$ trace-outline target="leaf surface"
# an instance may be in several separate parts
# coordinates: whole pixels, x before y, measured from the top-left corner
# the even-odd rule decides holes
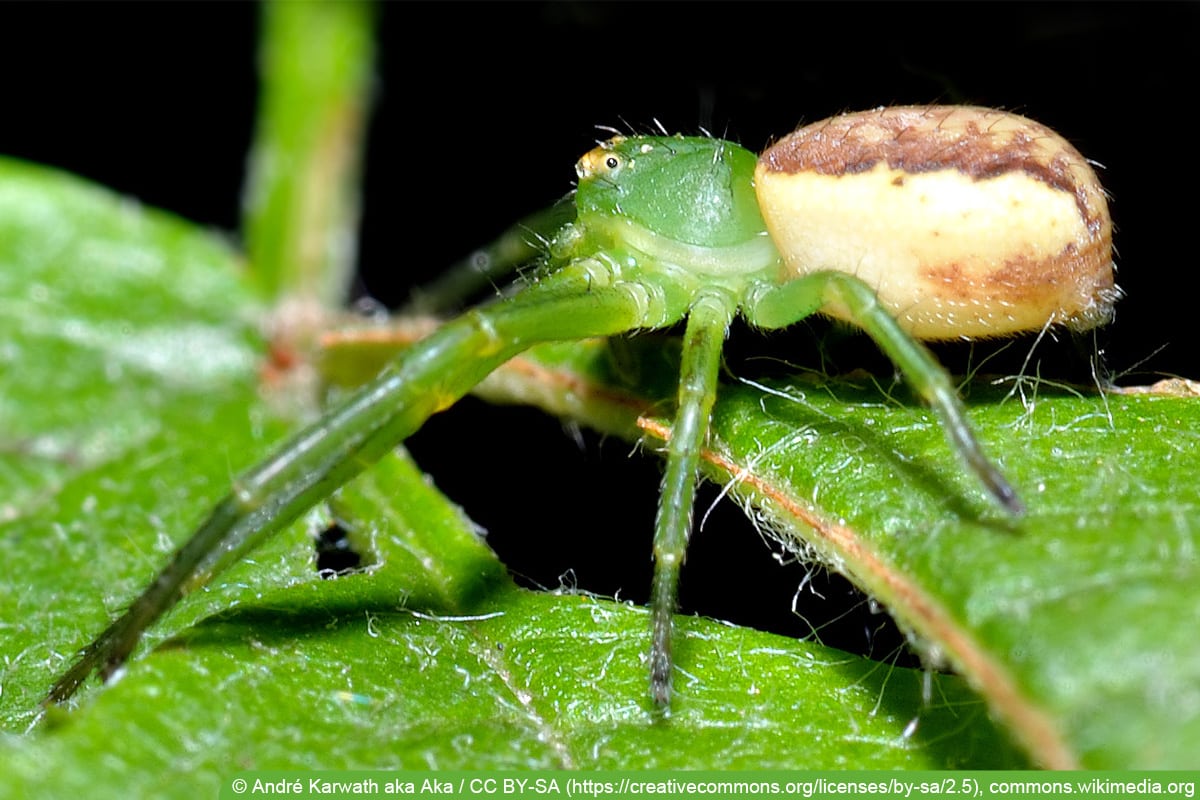
[[[1015,520],[994,506],[951,452],[934,414],[916,403],[902,386],[883,387],[867,374],[835,378],[808,373],[761,380],[731,379],[720,389],[707,461],[710,477],[757,509],[763,527],[802,557],[825,563],[849,576],[912,633],[930,662],[949,666],[969,679],[1038,764],[1063,768],[1193,768],[1200,752],[1200,652],[1191,636],[1200,617],[1200,491],[1192,477],[1200,472],[1200,399],[1188,381],[1107,395],[1028,379],[968,384],[970,418],[987,450],[1015,481],[1029,512]],[[677,369],[658,342],[638,353],[647,368],[637,386],[621,383],[601,342],[539,348],[505,367],[478,389],[493,401],[529,403],[622,437],[637,426],[653,440],[669,437],[669,421],[659,416]]]
[[[931,412],[883,398],[875,387],[790,380],[728,389],[715,422],[720,460],[745,478],[744,490],[772,509],[780,525],[798,533],[918,633],[930,653],[966,674],[1042,763],[1098,768],[1196,766],[1200,745],[1200,653],[1191,634],[1200,618],[1200,495],[1192,478],[1200,468],[1200,404],[1193,398],[1147,394],[1102,396],[1035,386],[1023,404],[999,391],[973,387],[971,415],[988,449],[1018,482],[1030,511],[1016,522],[992,509],[950,454]]]

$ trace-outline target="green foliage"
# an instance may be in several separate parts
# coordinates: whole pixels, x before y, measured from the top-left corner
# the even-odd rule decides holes
[[[1025,380],[1014,394],[979,381],[968,386],[971,419],[987,449],[1015,479],[1029,512],[1016,521],[995,507],[949,451],[935,415],[915,404],[901,385],[884,390],[869,376],[828,377],[809,374],[756,382],[728,381],[715,408],[708,466],[710,476],[755,507],[763,526],[804,557],[818,559],[847,574],[911,631],[931,663],[948,665],[968,678],[1037,763],[1062,767],[1195,767],[1200,746],[1200,655],[1191,633],[1200,609],[1197,540],[1200,535],[1200,492],[1192,479],[1200,466],[1195,430],[1200,430],[1200,401],[1180,391],[1099,394]],[[528,358],[549,371],[533,391],[518,376],[537,373],[525,366],[482,387],[493,400],[532,402],[623,436],[630,418],[653,407],[645,398],[662,396],[662,386],[614,392],[602,347],[543,348]],[[652,434],[666,436],[666,421],[652,418],[641,425]],[[668,365],[649,374],[672,374]]]
[[[1200,607],[1200,494],[1192,477],[1199,467],[1195,431],[1200,429],[1200,404],[1193,399],[1147,395],[1096,396],[1033,385],[1025,405],[994,390],[972,389],[972,419],[1008,474],[1016,477],[1030,512],[1014,523],[990,507],[951,457],[932,414],[884,400],[874,387],[819,381],[805,385],[791,378],[765,388],[746,386],[725,393],[715,428],[726,457],[751,471],[747,495],[765,499],[784,528],[801,531],[819,553],[843,569],[921,637],[924,649],[966,675],[1040,761],[1063,766],[1078,763],[1095,768],[1197,766],[1200,749],[1200,655],[1191,632]]]

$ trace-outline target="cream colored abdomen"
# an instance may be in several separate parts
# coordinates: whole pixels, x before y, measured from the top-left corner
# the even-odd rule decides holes
[[[805,127],[776,144],[760,158],[754,178],[762,216],[785,262],[784,281],[827,269],[853,274],[875,289],[881,302],[913,336],[925,339],[978,338],[1037,330],[1051,323],[1086,329],[1107,319],[1117,293],[1112,283],[1111,222],[1095,173],[1070,145],[1047,128],[1017,115],[969,107],[905,107],[846,115]],[[853,322],[844,306],[831,301],[822,312]],[[893,165],[917,162],[912,171]]]

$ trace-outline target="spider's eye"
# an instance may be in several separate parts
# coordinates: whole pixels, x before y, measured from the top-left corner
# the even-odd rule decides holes
[[[613,141],[599,146],[585,154],[577,164],[576,170],[580,180],[596,177],[607,179],[611,179],[628,165],[624,154],[615,152],[611,149],[617,142]]]

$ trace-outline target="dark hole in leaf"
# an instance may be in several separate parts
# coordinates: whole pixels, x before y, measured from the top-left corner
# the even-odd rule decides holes
[[[358,571],[363,565],[362,555],[354,549],[347,530],[336,522],[315,537],[316,568],[321,578],[329,579]]]

